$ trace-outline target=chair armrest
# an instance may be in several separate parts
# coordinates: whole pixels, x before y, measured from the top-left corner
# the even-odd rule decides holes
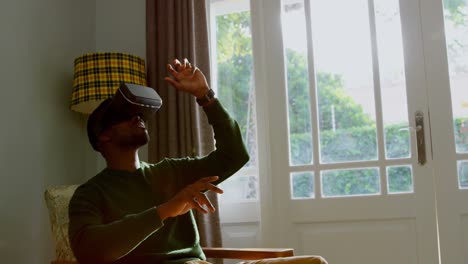
[[[289,248],[218,248],[202,247],[203,250],[207,258],[221,258],[234,259],[255,260],[267,258],[271,258],[286,257],[294,256],[294,250]]]
[[[255,260],[269,258],[287,257],[294,256],[294,250],[287,248],[220,248],[202,247],[203,251],[207,258],[217,258],[234,259],[251,260]],[[51,264],[78,264],[78,262],[72,261],[52,261]]]

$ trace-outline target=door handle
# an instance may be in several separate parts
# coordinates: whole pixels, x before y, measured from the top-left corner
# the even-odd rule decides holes
[[[417,152],[418,154],[418,163],[423,166],[426,162],[426,147],[425,143],[424,122],[424,115],[422,111],[418,111],[415,113],[416,133]]]

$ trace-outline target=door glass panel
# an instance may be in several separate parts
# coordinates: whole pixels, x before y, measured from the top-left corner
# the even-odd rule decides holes
[[[311,0],[312,33],[316,74],[316,86],[318,103],[320,142],[320,160],[324,163],[376,160],[377,156],[375,109],[370,33],[369,14],[367,0],[344,1],[340,0]]]
[[[458,161],[458,169],[459,187],[462,189],[468,189],[468,160],[464,160],[462,161]]]
[[[367,195],[380,194],[380,177],[378,168],[364,168],[360,169],[339,170],[327,171],[321,171],[322,193],[323,197],[333,197],[348,196]]]
[[[303,165],[312,163],[312,137],[311,130],[310,102],[307,54],[307,39],[305,18],[304,5],[304,1],[285,1],[283,6],[282,19],[283,39],[285,52],[287,81],[288,105],[288,113],[290,156],[290,165]]]
[[[468,64],[468,0],[444,0],[444,4],[445,30],[448,56],[451,92],[452,100],[452,108],[454,120],[454,126],[456,149],[457,153],[468,153]]]
[[[292,198],[295,199],[314,198],[314,176],[313,172],[297,172],[295,173],[291,173]]]
[[[413,186],[412,167],[408,165],[409,166],[393,166],[387,167],[387,190],[389,194],[404,193],[413,193]]]
[[[382,102],[385,148],[386,158],[390,159],[401,158],[408,158],[410,155],[410,140],[406,87],[402,37],[400,13],[398,0],[374,0],[378,53],[380,83]]]

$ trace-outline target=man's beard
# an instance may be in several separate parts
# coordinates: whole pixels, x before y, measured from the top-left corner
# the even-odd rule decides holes
[[[149,136],[147,130],[144,130],[144,132],[136,133],[131,136],[123,137],[118,141],[118,145],[122,148],[138,148],[145,145],[149,142]]]

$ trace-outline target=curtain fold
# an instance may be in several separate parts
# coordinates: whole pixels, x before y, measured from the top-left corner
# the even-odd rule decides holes
[[[205,0],[146,0],[147,36],[147,58],[148,80],[149,86],[155,88],[163,100],[163,105],[157,114],[155,120],[149,121],[149,131],[151,139],[149,145],[149,162],[157,162],[166,157],[178,157],[206,155],[214,149],[213,132],[202,109],[197,105],[194,96],[177,91],[163,80],[168,74],[165,66],[175,58],[182,60],[186,58],[194,65],[201,69],[209,82],[210,78],[209,44],[208,31],[208,23]],[[221,236],[218,210],[214,213],[206,215],[196,214],[202,246],[216,247],[221,246]],[[217,197],[215,193],[209,193],[209,197],[215,207],[218,208]]]

